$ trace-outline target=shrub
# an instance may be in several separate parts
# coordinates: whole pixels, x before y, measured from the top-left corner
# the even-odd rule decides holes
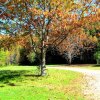
[[[20,48],[21,50],[20,46],[15,46],[17,47],[12,47],[12,48],[9,52],[8,58],[9,62],[8,60],[9,64],[13,65],[11,64],[16,65],[20,64],[19,63],[20,57]]]
[[[4,49],[0,49],[0,66],[3,66],[7,64],[7,57],[8,51],[4,51]]]
[[[32,63],[35,61],[35,57],[36,57],[35,53],[31,51],[27,56],[28,60]]]
[[[94,55],[95,59],[97,60],[97,64],[100,64],[100,51],[97,51]]]
[[[18,65],[19,64],[20,56],[20,49],[17,45],[17,47],[14,47],[8,51],[9,50],[0,49],[0,64],[1,66],[6,65],[16,65],[14,64]]]

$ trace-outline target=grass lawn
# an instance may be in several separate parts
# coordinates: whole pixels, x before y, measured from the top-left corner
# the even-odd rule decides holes
[[[77,67],[81,68],[93,70],[100,70],[100,65],[90,65],[92,64],[88,65],[86,65],[82,64],[84,65],[80,65]]]
[[[48,75],[44,77],[38,77],[33,74],[36,73],[36,67],[31,67],[25,66],[27,67],[19,66],[13,66],[11,67],[4,67],[0,68],[0,100],[84,100],[81,94],[81,87],[80,82],[81,84],[82,75],[80,73],[72,72],[74,71],[69,71],[53,69],[47,69]]]
[[[87,67],[88,66],[84,67],[90,69],[95,70],[100,70],[100,65],[91,65]]]

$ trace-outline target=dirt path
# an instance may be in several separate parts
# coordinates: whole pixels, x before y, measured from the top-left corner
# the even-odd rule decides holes
[[[100,100],[100,70],[91,70],[78,68],[66,67],[49,67],[52,68],[63,70],[69,70],[78,72],[83,73],[85,77],[83,78],[85,79],[84,86],[84,92],[83,90],[84,96],[88,98],[88,100]]]

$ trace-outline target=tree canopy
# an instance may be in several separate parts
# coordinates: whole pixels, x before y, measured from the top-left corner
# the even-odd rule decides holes
[[[77,30],[78,32],[80,28],[86,29],[90,29],[95,26],[94,23],[98,23],[96,22],[100,21],[100,17],[99,0],[0,0],[0,17],[1,31],[2,32],[8,33],[10,37],[15,37],[16,40],[21,40],[20,44],[26,43],[24,42],[26,41],[22,39],[26,37],[27,37],[26,40],[30,41],[30,48],[33,49],[36,54],[40,53],[41,57],[40,63],[41,67],[41,75],[44,75],[45,73],[45,62],[46,50],[49,45],[59,46],[67,37],[70,34],[77,33]],[[21,37],[20,39],[16,39],[16,37]],[[99,29],[100,26],[95,27]]]

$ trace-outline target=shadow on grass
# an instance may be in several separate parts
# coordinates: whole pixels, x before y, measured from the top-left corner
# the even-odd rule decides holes
[[[94,65],[92,66],[94,67],[100,67],[100,64],[96,64]]]
[[[0,70],[0,82],[1,84],[6,84],[12,86],[17,86],[15,84],[10,81],[15,81],[15,82],[19,81],[20,82],[26,79],[25,78],[25,77],[30,77],[37,78],[41,76],[39,75],[35,75],[33,70],[33,73],[32,71],[22,70]],[[0,87],[4,87],[2,85]],[[24,78],[23,78],[23,77],[24,77]]]

